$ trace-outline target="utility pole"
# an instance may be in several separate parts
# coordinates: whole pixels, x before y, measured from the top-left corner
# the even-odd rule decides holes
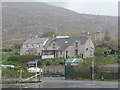
[[[57,28],[55,28],[55,33],[57,37]]]
[[[96,33],[95,31],[94,38],[96,44]]]
[[[94,79],[94,48],[91,47],[92,59],[92,79]]]
[[[37,80],[37,61],[36,63],[36,82]]]
[[[38,59],[35,60],[36,64],[36,73],[35,71],[36,77],[36,82],[37,80],[37,65]]]
[[[19,72],[19,80],[21,83],[22,79],[22,73],[25,71],[21,69],[16,71]]]
[[[101,27],[100,30],[100,43],[101,41],[101,37],[102,39],[101,34]]]

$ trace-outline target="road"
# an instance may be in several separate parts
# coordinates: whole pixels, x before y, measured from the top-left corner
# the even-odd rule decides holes
[[[43,83],[42,81],[42,83],[29,83],[25,84],[25,83],[20,85],[18,84],[7,84],[1,86],[4,88],[21,88],[19,87],[26,88],[118,88],[118,82],[103,81],[86,81],[72,80],[64,80],[64,78],[50,77],[46,77],[42,78]]]

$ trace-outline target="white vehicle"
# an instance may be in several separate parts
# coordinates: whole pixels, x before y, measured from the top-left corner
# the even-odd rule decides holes
[[[13,65],[1,65],[1,67],[8,68],[15,68],[15,66]]]
[[[27,69],[29,73],[30,72],[40,72],[41,69],[40,68],[32,67]]]

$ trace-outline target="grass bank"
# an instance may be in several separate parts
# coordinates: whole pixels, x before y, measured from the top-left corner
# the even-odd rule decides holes
[[[109,81],[116,82],[120,81],[120,80],[114,79],[64,79],[67,80],[74,80],[87,81]]]

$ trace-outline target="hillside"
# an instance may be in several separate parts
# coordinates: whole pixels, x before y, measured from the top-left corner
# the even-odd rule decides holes
[[[20,43],[27,38],[28,38],[33,31],[36,32],[41,32],[39,33],[50,31],[56,31],[56,29],[58,33],[72,33],[79,34],[84,31],[86,31],[95,32],[98,28],[98,26],[102,26],[102,32],[108,31],[113,35],[117,35],[117,17],[109,16],[99,16],[84,14],[80,14],[76,12],[71,11],[67,9],[57,7],[53,6],[43,3],[35,3],[31,2],[27,3],[23,2],[15,3],[6,2],[2,3],[2,28],[3,38],[3,46],[9,44],[15,43],[18,42]]]

